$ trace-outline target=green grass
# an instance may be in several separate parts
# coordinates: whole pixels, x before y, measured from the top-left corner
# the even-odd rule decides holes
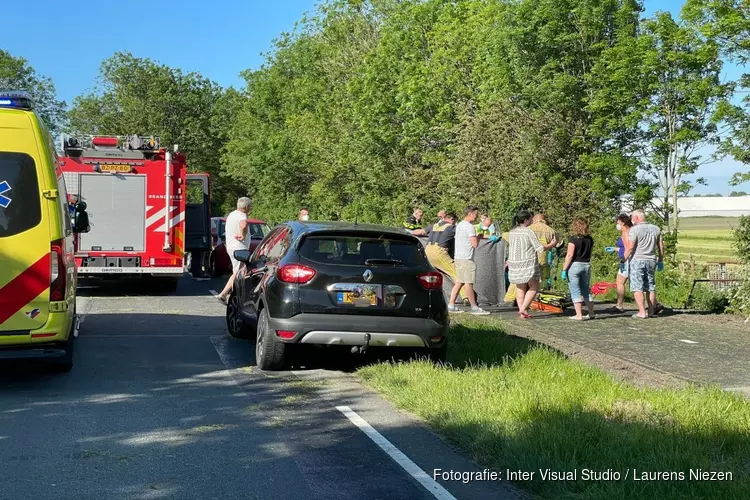
[[[714,230],[718,229],[731,230],[739,225],[740,217],[691,217],[689,218],[681,218],[679,222],[681,230]]]
[[[697,218],[685,218],[680,220],[680,227],[678,239],[678,260],[688,260],[692,257],[697,263],[716,262],[722,261],[733,262],[738,260],[732,244],[732,228],[739,224],[739,218],[725,217],[701,217]]]
[[[715,389],[640,389],[617,381],[596,368],[589,367],[529,341],[504,334],[498,319],[461,318],[452,328],[448,357],[452,368],[424,362],[373,364],[358,371],[362,379],[400,407],[417,415],[484,466],[499,471],[511,470],[536,471],[534,480],[517,484],[545,498],[606,499],[643,498],[750,498],[750,403],[738,396]],[[733,481],[721,482],[673,481],[632,481],[633,469],[640,471],[674,471],[689,474],[690,469],[733,472]],[[601,471],[612,469],[624,475],[630,469],[629,481],[583,481],[582,469]],[[578,481],[541,481],[539,470],[579,471]]]

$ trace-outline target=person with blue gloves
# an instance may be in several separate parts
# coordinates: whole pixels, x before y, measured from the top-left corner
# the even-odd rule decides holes
[[[633,225],[629,232],[629,244],[624,257],[629,262],[630,280],[630,288],[638,306],[639,312],[633,315],[634,318],[645,319],[656,314],[656,294],[655,271],[663,271],[664,244],[660,228],[646,222],[645,213],[641,210],[635,210],[631,216]]]
[[[615,247],[606,247],[605,251],[612,253],[617,252],[620,262],[616,280],[617,300],[616,305],[608,310],[612,312],[624,313],[625,285],[629,279],[629,263],[625,258],[625,254],[629,239],[629,232],[633,224],[629,215],[622,213],[617,217],[617,228],[622,235],[618,238]]]
[[[591,299],[590,283],[591,275],[591,266],[590,262],[594,241],[590,234],[589,225],[585,219],[577,218],[573,221],[572,234],[569,239],[566,256],[561,275],[561,279],[568,282],[571,296],[576,314],[570,318],[576,320],[595,319],[594,305]],[[585,301],[589,315],[583,316],[583,305]]]

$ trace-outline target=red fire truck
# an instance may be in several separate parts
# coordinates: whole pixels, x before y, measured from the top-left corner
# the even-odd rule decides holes
[[[68,137],[63,139],[62,168],[71,203],[82,201],[86,203],[91,231],[79,235],[76,244],[76,260],[80,278],[146,277],[165,291],[175,291],[179,277],[185,272],[189,253],[207,255],[211,250],[209,182],[208,174],[187,174],[185,157],[174,145],[174,152],[162,147],[159,138],[133,135],[122,137]]]

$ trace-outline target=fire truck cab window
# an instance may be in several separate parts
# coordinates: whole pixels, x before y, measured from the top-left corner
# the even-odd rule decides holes
[[[204,191],[203,182],[198,179],[188,179],[186,182],[186,204],[195,204],[199,205],[204,203]]]
[[[26,231],[38,225],[41,221],[41,201],[35,162],[29,155],[22,153],[0,152],[0,238],[13,236]]]

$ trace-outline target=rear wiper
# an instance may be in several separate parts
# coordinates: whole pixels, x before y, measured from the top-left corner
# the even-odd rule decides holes
[[[365,260],[365,265],[384,264],[400,265],[404,265],[403,261],[398,260],[394,259],[376,258],[373,258]]]

